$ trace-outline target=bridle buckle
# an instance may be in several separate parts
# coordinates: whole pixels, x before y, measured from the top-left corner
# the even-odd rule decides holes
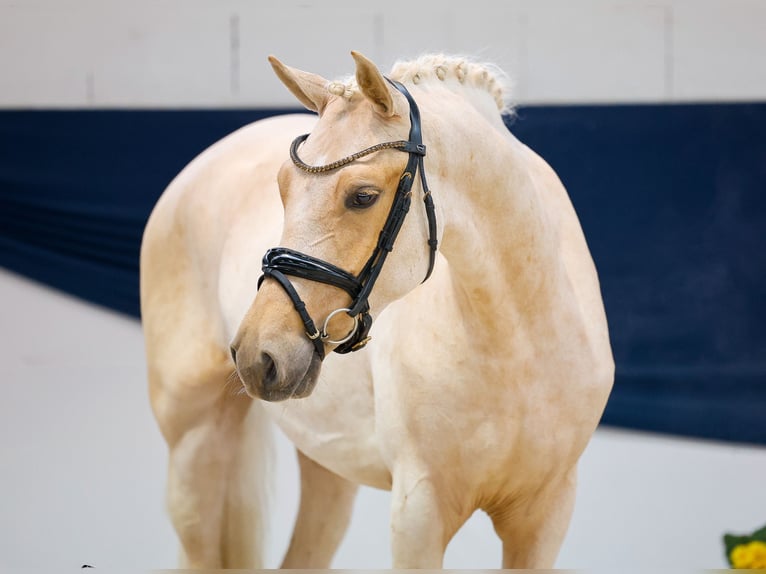
[[[356,351],[366,346],[367,344],[372,338],[371,336],[367,336],[351,347],[351,351]]]

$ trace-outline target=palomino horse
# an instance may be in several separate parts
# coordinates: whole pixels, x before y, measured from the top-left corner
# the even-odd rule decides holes
[[[141,293],[152,407],[169,448],[168,505],[187,567],[260,567],[258,536],[266,529],[258,487],[264,483],[263,443],[269,420],[275,421],[297,448],[301,475],[301,503],[284,567],[328,568],[347,527],[358,484],[391,490],[392,566],[441,568],[446,544],[476,508],[487,511],[503,544],[503,567],[550,568],[554,563],[573,511],[577,463],[602,414],[613,380],[613,363],[597,275],[573,207],[553,169],[509,132],[501,119],[506,96],[499,71],[460,58],[429,56],[396,65],[387,80],[367,58],[355,52],[356,79],[335,83],[270,59],[278,77],[302,104],[320,116],[294,115],[263,120],[235,132],[199,155],[170,185],[152,213],[143,240]]]

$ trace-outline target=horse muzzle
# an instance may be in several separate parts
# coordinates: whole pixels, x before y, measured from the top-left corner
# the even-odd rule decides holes
[[[301,337],[294,341],[283,341],[282,344],[260,345],[248,342],[246,333],[239,333],[231,345],[231,354],[239,377],[245,390],[250,397],[272,402],[277,402],[293,398],[304,398],[311,394],[316,384],[321,368],[322,361],[315,351],[313,346],[305,338]]]

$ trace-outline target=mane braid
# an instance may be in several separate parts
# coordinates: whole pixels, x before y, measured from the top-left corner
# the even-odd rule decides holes
[[[510,96],[510,88],[511,82],[507,74],[494,64],[476,62],[465,56],[450,56],[442,54],[428,54],[411,61],[400,61],[394,64],[389,75],[392,79],[405,83],[419,84],[430,79],[443,82],[454,79],[461,84],[485,91],[493,98],[500,114],[512,113],[513,109]],[[358,90],[355,79],[353,77],[329,83],[327,89],[332,94],[349,100]]]

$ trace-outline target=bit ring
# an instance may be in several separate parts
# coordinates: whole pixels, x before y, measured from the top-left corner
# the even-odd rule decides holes
[[[334,340],[330,339],[327,330],[329,322],[334,316],[342,312],[348,313],[351,309],[347,308],[339,308],[330,313],[325,320],[320,336],[321,340],[325,343],[339,345],[345,343],[351,340],[357,332],[359,325],[359,315],[352,317],[354,324],[352,328],[346,336],[338,340]]]

